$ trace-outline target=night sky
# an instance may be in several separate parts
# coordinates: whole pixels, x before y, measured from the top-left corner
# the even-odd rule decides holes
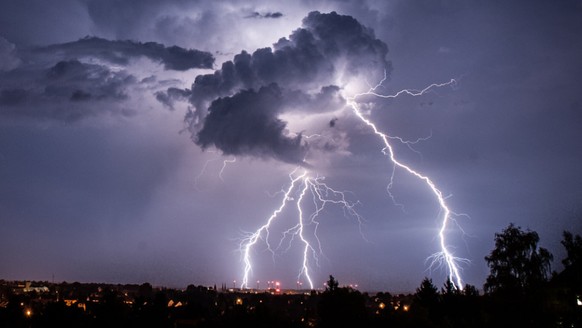
[[[362,97],[362,113],[387,135],[417,142],[408,146],[392,139],[397,158],[433,179],[453,211],[459,214],[446,230],[449,251],[471,262],[461,265],[463,281],[481,288],[489,271],[483,258],[493,249],[494,234],[512,223],[539,232],[541,245],[554,253],[553,269],[560,271],[564,252],[560,244],[562,230],[582,234],[582,1],[479,1],[475,0],[311,1],[62,0],[1,0],[0,5],[0,279],[15,279],[152,284],[173,287],[240,283],[244,267],[238,247],[242,237],[260,227],[281,204],[293,169],[321,178],[330,187],[343,192],[363,221],[338,206],[326,206],[317,219],[321,251],[318,267],[310,256],[309,271],[319,289],[331,273],[343,284],[358,284],[362,290],[413,291],[427,275],[440,287],[448,274],[446,267],[431,267],[427,258],[439,250],[438,233],[442,217],[438,202],[425,184],[397,167],[388,193],[393,166],[382,152],[383,144],[355,114],[345,100],[388,77],[376,91],[389,96],[403,89],[422,89],[434,83],[456,82],[415,97],[404,94],[396,98]],[[297,238],[284,240],[273,255],[261,241],[253,249],[252,285],[280,279],[284,287],[294,288],[301,268],[302,245]],[[278,216],[268,239],[275,249],[284,231],[297,223],[298,190],[288,198],[288,207]],[[306,236],[314,243],[312,223]],[[310,215],[314,202],[306,202]]]

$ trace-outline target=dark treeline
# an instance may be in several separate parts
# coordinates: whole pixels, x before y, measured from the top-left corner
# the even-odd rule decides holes
[[[149,283],[138,285],[119,285],[70,283],[51,284],[47,282],[17,286],[13,283],[0,281],[0,327],[252,327],[502,327],[582,327],[582,237],[564,231],[562,243],[566,251],[566,257],[561,260],[564,268],[559,273],[551,270],[552,254],[538,245],[539,235],[511,224],[495,236],[495,247],[485,259],[490,270],[481,294],[475,286],[468,285],[458,288],[448,279],[439,287],[426,277],[412,295],[392,295],[386,292],[374,294],[362,293],[349,287],[341,287],[334,277],[330,275],[325,292],[304,292],[291,291],[278,294],[272,290],[229,290],[190,285],[186,290],[153,288]]]

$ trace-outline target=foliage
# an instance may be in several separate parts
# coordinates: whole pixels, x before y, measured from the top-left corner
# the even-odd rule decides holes
[[[484,288],[487,293],[522,294],[534,288],[547,281],[550,274],[551,269],[550,265],[553,258],[552,254],[544,248],[538,247],[539,235],[534,231],[524,231],[519,227],[511,224],[500,233],[495,233],[495,247],[489,255],[484,258],[490,268],[490,274],[487,278]]]
[[[566,270],[573,270],[577,272],[580,272],[582,268],[582,237],[579,235],[573,236],[571,232],[565,231],[563,233],[563,239],[561,242],[567,252],[567,256],[562,262]]]
[[[352,327],[361,326],[366,320],[366,308],[364,296],[359,292],[347,287],[339,287],[339,283],[331,274],[327,285],[326,290],[322,295],[317,307],[317,312],[320,319],[320,327]]]
[[[450,296],[460,294],[460,290],[455,287],[450,278],[449,276],[441,289],[441,294],[444,296]]]
[[[432,283],[432,279],[425,277],[421,283],[420,287],[417,288],[414,300],[414,304],[429,308],[433,307],[438,304],[439,300],[439,293],[437,287]]]
[[[582,327],[582,308],[577,304],[582,293],[582,237],[579,235],[574,235],[568,231],[564,231],[561,243],[564,247],[566,251],[566,256],[562,261],[564,268],[563,272],[557,273],[553,276],[549,292],[548,303],[551,310],[560,320],[564,327]]]
[[[449,278],[438,289],[430,278],[424,278],[413,295],[381,292],[372,297],[348,287],[340,287],[339,283],[331,274],[324,292],[313,291],[309,294],[291,292],[279,294],[221,291],[203,286],[189,285],[186,290],[155,288],[147,282],[141,285],[73,284],[49,284],[51,292],[44,294],[15,292],[11,284],[0,279],[0,327],[203,327],[210,328],[233,327],[277,327],[286,328],[369,327],[472,328],[527,327],[582,327],[582,312],[575,299],[581,293],[582,238],[565,230],[562,242],[567,254],[563,260],[564,270],[553,275],[552,280],[547,284],[551,254],[536,244],[540,241],[536,232],[522,230],[511,223],[505,230],[495,235],[495,248],[486,258],[491,269],[486,286],[486,295],[480,295],[476,287],[468,284],[461,290],[457,289]],[[77,300],[76,304],[66,303],[62,299]],[[26,315],[25,309],[30,309],[34,315]]]
[[[338,281],[332,276],[334,275],[330,275],[329,278],[328,282],[326,284],[326,291],[331,292],[333,292],[337,290],[339,285]]]

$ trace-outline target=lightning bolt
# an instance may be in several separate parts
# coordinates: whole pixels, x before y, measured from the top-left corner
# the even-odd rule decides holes
[[[241,288],[248,288],[249,284],[249,275],[252,269],[251,257],[250,253],[253,246],[260,240],[264,240],[267,246],[267,248],[274,256],[274,251],[271,247],[269,241],[269,229],[272,223],[283,210],[287,203],[291,199],[290,195],[294,188],[297,181],[305,177],[308,172],[304,172],[299,176],[294,178],[295,170],[289,175],[291,182],[288,188],[285,192],[280,206],[270,216],[265,224],[260,227],[253,233],[248,233],[241,241],[239,248],[242,254],[242,258],[244,265],[244,272],[241,284]]]
[[[283,244],[287,243],[286,251],[290,249],[295,239],[299,239],[303,246],[301,267],[297,276],[298,280],[303,277],[308,281],[310,288],[314,288],[311,272],[312,263],[318,266],[319,258],[323,253],[321,244],[317,234],[319,223],[317,219],[321,212],[329,205],[341,206],[344,211],[344,215],[355,217],[359,223],[360,233],[365,240],[362,230],[363,218],[356,212],[355,207],[359,202],[351,202],[347,200],[345,191],[338,191],[330,187],[324,182],[325,177],[319,176],[313,176],[304,168],[299,175],[300,168],[296,168],[289,175],[290,183],[286,189],[281,191],[283,197],[279,206],[270,216],[265,223],[253,232],[244,233],[239,245],[239,249],[244,267],[241,288],[250,288],[249,279],[253,269],[251,251],[262,241],[275,260],[275,254],[283,248]],[[391,136],[381,131],[370,119],[365,116],[360,106],[363,97],[373,97],[385,99],[394,98],[405,95],[416,97],[446,86],[455,87],[457,82],[454,78],[444,83],[434,83],[422,89],[404,89],[394,94],[383,94],[377,91],[382,86],[386,79],[386,72],[383,79],[376,85],[363,92],[350,97],[345,97],[348,107],[352,109],[353,113],[378,136],[383,145],[382,153],[388,157],[392,165],[387,191],[394,204],[399,205],[391,191],[394,183],[395,173],[397,169],[403,170],[424,183],[438,202],[442,219],[438,234],[440,251],[431,255],[427,260],[431,260],[429,268],[444,264],[448,271],[448,276],[455,288],[462,290],[463,282],[460,273],[460,264],[469,260],[455,256],[450,250],[446,240],[446,233],[450,223],[456,223],[455,217],[461,216],[450,209],[443,194],[430,177],[398,159],[391,142],[398,142],[405,145],[414,152],[420,154],[412,146],[419,142],[426,140],[431,136],[411,141],[395,136]],[[271,247],[270,230],[272,224],[291,202],[295,202],[296,208],[298,214],[296,224],[283,231],[276,248]],[[311,194],[313,211],[309,216],[305,212],[307,194]],[[307,237],[306,227],[313,225],[312,238]],[[235,160],[224,160],[221,173],[227,164]],[[314,134],[304,138],[322,137],[322,135]],[[309,239],[316,240],[317,247],[313,246]]]
[[[271,252],[274,258],[277,251],[281,250],[284,243],[289,243],[284,251],[289,250],[297,237],[303,245],[302,260],[297,279],[305,278],[311,289],[314,289],[313,280],[310,273],[311,263],[319,264],[319,256],[323,254],[322,246],[317,235],[319,223],[317,219],[321,212],[329,205],[341,206],[346,217],[351,216],[356,218],[360,227],[360,233],[364,220],[357,212],[355,208],[360,202],[351,202],[347,199],[345,191],[339,191],[330,187],[324,182],[325,176],[312,176],[309,171],[304,169],[298,174],[299,169],[297,168],[289,174],[290,184],[283,193],[283,197],[279,206],[270,216],[263,225],[253,232],[246,233],[240,241],[239,248],[244,266],[241,288],[249,288],[250,275],[252,271],[251,251],[261,240],[266,246],[267,250]],[[285,209],[290,202],[295,202],[297,213],[297,223],[283,232],[276,248],[272,247],[270,239],[270,229],[272,224]],[[306,202],[310,193],[314,209],[311,214],[305,214]],[[317,248],[313,246],[306,234],[306,227],[313,225],[313,231],[311,235],[317,244]]]
[[[203,176],[207,168],[210,163],[217,160],[216,157],[215,159],[211,159],[206,161],[199,173],[195,178],[194,181],[194,187],[197,189],[195,190],[200,190],[198,186],[199,179]]]
[[[300,271],[298,275],[298,280],[303,274],[307,280],[309,284],[311,289],[313,289],[313,282],[310,276],[309,271],[309,266],[308,259],[310,251],[313,253],[315,258],[318,259],[313,248],[307,240],[304,235],[304,224],[303,211],[301,205],[304,197],[306,193],[309,188],[308,179],[306,179],[303,187],[297,201],[297,207],[299,215],[298,222],[299,227],[298,232],[299,237],[304,245],[302,266]]]
[[[207,160],[198,174],[194,179],[194,187],[198,190],[200,190],[198,186],[199,181],[200,179],[205,173],[211,163],[217,161],[220,157],[216,158],[215,158]],[[221,168],[219,171],[218,176],[221,181],[224,182],[223,175],[226,168],[228,164],[231,164],[236,162],[236,157],[232,157],[231,159],[227,159],[223,160],[223,163]],[[215,152],[213,151],[208,151],[211,152]]]
[[[229,163],[235,163],[236,161],[236,157],[234,157],[230,159],[223,160],[223,165],[220,171],[219,172],[219,177],[224,183],[223,175],[224,171]]]
[[[430,256],[431,261],[430,268],[439,264],[445,264],[448,271],[448,276],[455,288],[462,290],[463,286],[463,282],[461,277],[459,263],[468,263],[467,259],[456,257],[450,250],[446,240],[446,234],[447,228],[451,222],[455,222],[454,217],[461,215],[451,211],[446,202],[446,198],[436,185],[429,177],[397,159],[392,145],[390,140],[395,140],[409,146],[414,142],[403,140],[402,138],[391,136],[379,130],[377,126],[368,118],[366,118],[360,108],[358,100],[365,96],[369,96],[386,99],[391,98],[396,98],[402,95],[417,96],[421,96],[437,88],[448,86],[455,87],[457,82],[454,78],[444,83],[434,83],[421,90],[411,89],[405,89],[393,94],[386,95],[376,92],[386,80],[386,73],[384,73],[384,77],[376,86],[372,87],[367,91],[350,97],[346,97],[348,105],[352,109],[354,114],[365,124],[372,129],[373,133],[379,137],[383,145],[382,153],[389,157],[390,162],[393,164],[387,189],[389,195],[394,202],[396,198],[392,195],[391,190],[393,186],[395,172],[397,168],[404,170],[424,183],[435,197],[440,207],[440,211],[442,215],[441,225],[438,234],[440,251]]]

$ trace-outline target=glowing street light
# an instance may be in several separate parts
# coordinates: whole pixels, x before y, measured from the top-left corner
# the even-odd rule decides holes
[[[275,292],[278,293],[281,291],[280,287],[280,283],[281,282],[277,281],[275,283]]]

